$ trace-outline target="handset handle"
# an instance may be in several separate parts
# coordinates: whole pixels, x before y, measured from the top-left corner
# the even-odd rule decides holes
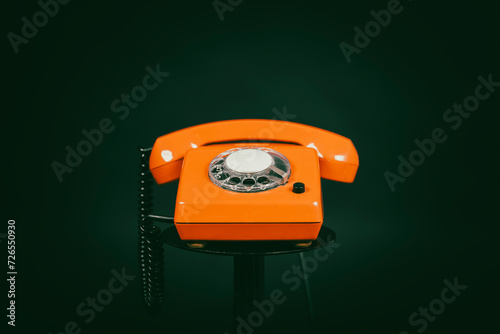
[[[359,165],[358,154],[351,140],[332,132],[311,126],[287,121],[256,119],[242,119],[213,122],[190,127],[167,134],[157,138],[150,155],[150,170],[159,185],[179,178],[183,159],[188,150],[213,143],[230,141],[259,140],[289,142],[316,149],[319,158],[321,177],[342,182],[353,182]]]

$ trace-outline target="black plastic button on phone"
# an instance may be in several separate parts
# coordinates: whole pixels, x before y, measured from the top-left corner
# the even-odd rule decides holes
[[[293,189],[291,190],[295,193],[304,193],[305,191],[305,187],[304,183],[300,182],[297,182],[293,184]]]

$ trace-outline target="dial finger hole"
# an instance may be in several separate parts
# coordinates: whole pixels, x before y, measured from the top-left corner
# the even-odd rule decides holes
[[[239,184],[241,181],[242,180],[238,177],[231,177],[228,181],[229,184],[234,185]]]
[[[257,180],[258,183],[263,184],[268,184],[270,182],[269,178],[268,178],[264,176],[260,177]]]
[[[243,184],[248,187],[255,185],[255,180],[248,178],[243,180]]]

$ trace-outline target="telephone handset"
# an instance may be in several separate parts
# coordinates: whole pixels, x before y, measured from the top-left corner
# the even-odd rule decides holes
[[[150,169],[157,183],[161,184],[179,178],[183,159],[188,150],[213,143],[245,140],[289,142],[316,149],[318,153],[322,178],[345,182],[353,182],[359,163],[357,152],[352,142],[347,138],[331,132],[311,126],[285,121],[253,119],[244,119],[242,120],[233,120],[208,123],[187,128],[159,137],[154,144],[150,159]]]
[[[291,122],[272,120],[246,119],[215,122],[194,126],[159,137],[150,152],[149,166],[151,173],[159,185],[179,178],[174,222],[182,240],[316,240],[323,220],[323,212],[320,177],[343,182],[353,182],[359,165],[358,155],[351,140],[337,134],[311,126]]]

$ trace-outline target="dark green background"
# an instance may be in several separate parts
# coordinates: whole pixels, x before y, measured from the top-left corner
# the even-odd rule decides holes
[[[408,323],[408,316],[440,295],[444,279],[457,279],[469,288],[427,328],[426,333],[491,333],[498,329],[498,248],[496,244],[498,190],[492,182],[497,176],[498,91],[455,131],[442,121],[443,112],[475,91],[478,74],[500,80],[498,41],[498,5],[487,1],[462,2],[404,1],[402,12],[348,64],[338,46],[341,41],[353,44],[354,26],[362,27],[372,19],[368,12],[386,8],[387,1],[344,2],[269,1],[246,0],[220,21],[210,1],[73,1],[63,7],[16,56],[5,36],[3,40],[2,158],[3,190],[2,221],[17,220],[17,326],[11,332],[59,333],[67,321],[76,320],[84,333],[133,332],[198,333],[231,333],[232,281],[232,258],[193,254],[166,247],[166,304],[160,316],[150,317],[141,309],[138,277],[88,325],[74,312],[77,305],[107,286],[113,268],[138,276],[136,261],[136,232],[137,144],[152,145],[156,137],[185,127],[218,120],[244,118],[273,118],[273,107],[296,115],[293,121],[327,129],[352,139],[360,156],[360,169],[353,185],[323,180],[325,224],[336,232],[341,247],[311,275],[311,289],[320,333],[417,333]],[[60,184],[49,165],[55,160],[64,162],[66,144],[74,147],[82,138],[81,130],[95,128],[103,117],[110,117],[117,128]],[[413,140],[427,138],[436,126],[445,129],[448,139],[392,194],[383,177],[385,170],[396,172],[399,155],[407,156],[415,148]],[[109,109],[112,101],[142,82],[146,66],[158,65],[172,74],[122,121]],[[287,300],[257,332],[306,332],[307,309],[303,291],[287,292]],[[4,3],[0,31],[20,33],[22,16],[31,17],[39,8],[34,0]],[[288,289],[280,280],[281,274],[298,260],[296,254],[266,258],[266,289]],[[173,213],[176,183],[157,188],[156,206],[158,213]]]

